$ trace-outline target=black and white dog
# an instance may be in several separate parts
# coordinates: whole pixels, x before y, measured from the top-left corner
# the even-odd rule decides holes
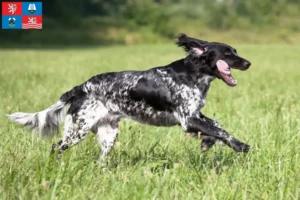
[[[210,82],[217,78],[223,80],[228,86],[236,86],[236,80],[232,77],[230,69],[246,70],[250,67],[251,63],[237,54],[236,50],[228,45],[220,43],[203,41],[181,34],[178,38],[177,44],[190,54],[186,58],[178,60],[166,66],[153,68],[145,71],[130,71],[105,73],[93,77],[84,83],[63,94],[58,102],[45,110],[37,113],[15,113],[8,116],[11,120],[34,129],[42,137],[50,137],[57,133],[64,108],[68,108],[65,121],[63,137],[59,142],[52,147],[52,154],[56,151],[60,153],[84,140],[90,130],[95,133],[101,148],[102,158],[106,158],[113,146],[118,133],[118,122],[125,117],[142,123],[158,126],[169,126],[180,125],[184,131],[196,136],[199,131],[203,137],[201,150],[205,151],[213,146],[216,140],[220,140],[238,152],[249,152],[250,146],[238,140],[222,129],[216,121],[208,118],[200,112],[206,101],[206,96],[210,86]]]

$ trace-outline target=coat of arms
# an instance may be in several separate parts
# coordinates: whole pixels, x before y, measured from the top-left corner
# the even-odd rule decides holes
[[[15,23],[16,19],[14,18],[10,18],[9,17],[8,22],[9,20],[8,25],[12,27],[16,25]]]
[[[29,12],[33,14],[36,10],[36,5],[34,4],[29,4],[28,9]]]

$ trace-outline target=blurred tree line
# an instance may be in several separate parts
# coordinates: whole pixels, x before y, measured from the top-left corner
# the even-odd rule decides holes
[[[207,32],[214,33],[221,31],[225,32],[235,30],[245,33],[250,32],[276,32],[276,36],[285,41],[291,33],[297,34],[300,30],[300,0],[48,0],[43,2],[43,30],[29,31],[24,30],[20,31],[2,31],[0,40],[9,41],[9,38],[15,37],[14,41],[28,43],[33,42],[32,38],[43,43],[56,43],[65,44],[75,42],[80,42],[84,43],[98,41],[101,43],[135,43],[147,41],[162,41],[173,37],[180,32],[187,32],[196,35]]]

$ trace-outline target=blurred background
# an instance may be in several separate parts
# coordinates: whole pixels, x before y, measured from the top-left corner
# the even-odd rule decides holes
[[[183,32],[195,37],[202,38],[206,40],[223,41],[229,43],[300,43],[300,0],[49,0],[43,2],[43,30],[1,30],[0,39],[0,45],[6,47],[25,46],[23,47],[36,46],[53,46],[57,45],[62,46],[128,44],[162,43],[169,42],[179,33]]]

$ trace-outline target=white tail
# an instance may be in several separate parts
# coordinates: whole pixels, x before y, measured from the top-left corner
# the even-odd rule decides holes
[[[58,102],[45,110],[35,113],[23,113],[19,112],[11,114],[12,115],[7,115],[11,120],[19,124],[30,127],[33,130],[38,134],[40,138],[50,138],[54,136],[58,131],[59,129],[59,125],[62,119],[62,113],[63,109],[66,105],[66,103],[61,101],[58,101]]]

